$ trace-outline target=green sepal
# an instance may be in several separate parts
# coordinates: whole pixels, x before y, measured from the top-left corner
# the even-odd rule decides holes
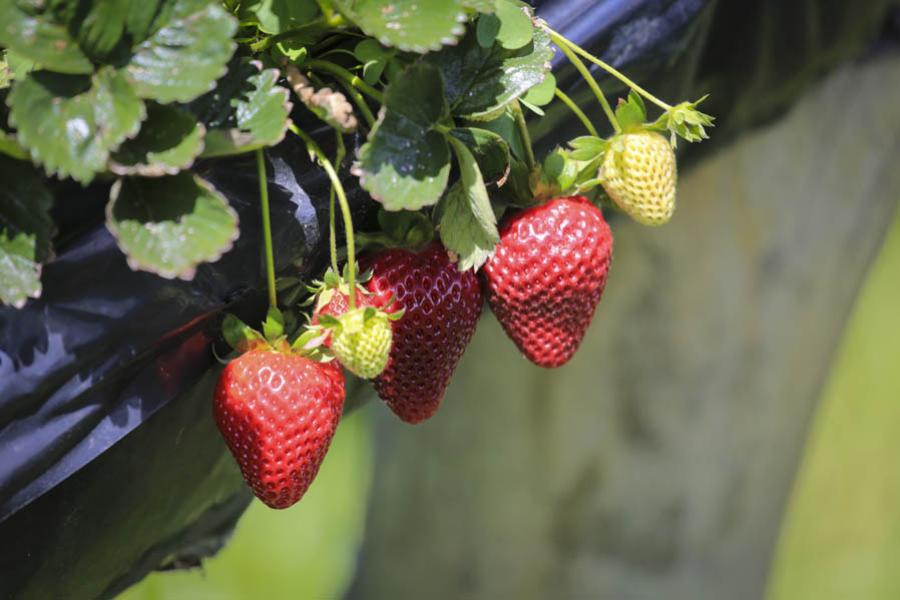
[[[229,313],[225,317],[222,324],[222,331],[224,339],[229,346],[241,353],[245,352],[254,346],[267,343],[265,337],[260,333],[246,324],[234,315]]]
[[[615,112],[618,121],[623,131],[627,132],[635,130],[642,127],[647,118],[646,107],[642,98],[637,92],[631,90],[628,96],[627,100],[620,99]]]
[[[677,147],[677,138],[680,137],[689,142],[699,142],[709,137],[705,130],[706,127],[713,127],[714,117],[696,110],[696,107],[709,96],[705,95],[697,101],[691,102],[683,102],[671,108],[662,115],[652,124],[647,128],[659,131],[669,131],[672,147]]]
[[[276,307],[269,307],[267,313],[266,319],[263,323],[263,333],[266,339],[272,341],[276,340],[284,335],[285,323],[285,319],[283,313]]]
[[[318,314],[318,320],[320,325],[326,328],[334,328],[340,326],[340,320],[332,315],[326,314]]]

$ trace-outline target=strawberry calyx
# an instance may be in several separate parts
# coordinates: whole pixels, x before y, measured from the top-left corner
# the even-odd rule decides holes
[[[256,350],[268,350],[288,354],[298,354],[319,362],[327,362],[333,360],[333,356],[317,350],[317,345],[310,343],[310,339],[306,338],[301,341],[303,334],[292,343],[286,334],[284,314],[277,308],[271,306],[262,325],[262,331],[252,328],[233,314],[227,314],[223,320],[222,329],[223,336],[226,342],[234,351],[232,358]]]
[[[431,219],[422,212],[414,211],[389,211],[381,209],[377,215],[380,231],[376,233],[357,233],[356,238],[361,247],[370,250],[375,249],[398,248],[405,249],[416,252],[424,248],[435,239],[435,229]]]

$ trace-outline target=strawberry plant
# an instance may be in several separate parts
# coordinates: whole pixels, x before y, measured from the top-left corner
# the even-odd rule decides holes
[[[97,187],[108,195],[105,223],[130,267],[168,278],[192,279],[200,264],[217,261],[241,235],[236,211],[203,174],[203,165],[235,155],[255,153],[270,311],[259,332],[228,316],[223,333],[239,355],[224,370],[215,401],[216,421],[254,491],[271,506],[284,507],[299,499],[315,474],[339,418],[343,401],[341,366],[368,380],[399,418],[412,423],[432,417],[476,326],[484,296],[521,353],[538,365],[557,368],[572,357],[588,326],[608,278],[613,237],[601,211],[621,210],[643,225],[664,225],[675,211],[676,140],[701,141],[713,120],[692,102],[669,104],[558,33],[519,0],[144,0],[0,0],[0,174],[6,183],[0,191],[0,303],[19,307],[41,294],[41,265],[53,260],[53,210],[60,179]],[[266,150],[291,135],[302,143],[330,180],[329,241],[330,269],[310,291],[311,316],[304,320],[295,289],[286,291],[291,273],[276,273],[268,203]],[[527,114],[538,119],[551,101],[565,104],[587,131],[538,160],[530,142]],[[558,49],[584,78],[610,123],[604,136],[557,84],[550,63]],[[359,186],[380,207],[378,226],[355,231],[345,185]],[[587,63],[622,82],[631,92],[613,109]],[[280,440],[291,434],[290,456],[281,456]],[[331,156],[319,144],[333,137]],[[270,385],[276,377],[290,389]]]

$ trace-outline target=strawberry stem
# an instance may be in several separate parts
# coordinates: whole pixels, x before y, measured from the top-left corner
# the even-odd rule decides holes
[[[521,106],[518,101],[514,101],[511,106],[517,128],[522,139],[525,153],[526,166],[529,172],[534,171],[536,162],[527,125]]]
[[[539,23],[551,37],[554,43],[569,57],[570,52],[579,55],[600,67],[651,102],[655,104],[665,111],[671,110],[672,106],[656,97],[619,71],[604,61],[591,54],[573,42],[551,29],[546,22],[542,21]]]
[[[265,159],[263,150],[259,148],[256,152],[256,157],[261,204],[263,232],[269,305],[273,308],[277,308],[277,300],[275,280],[274,257],[269,206],[268,190]]]
[[[557,87],[554,91],[555,96],[563,102],[575,115],[582,123],[591,135],[595,137],[599,137],[598,133],[591,122],[585,114],[570,97],[558,88]]]
[[[329,191],[329,231],[331,267],[336,274],[339,273],[336,236],[335,209],[335,187],[332,185]],[[343,161],[345,154],[345,149],[343,139],[340,133],[336,131],[337,148],[335,162],[339,169]]]
[[[610,105],[598,84],[584,63],[578,57],[570,46],[567,39],[545,26],[553,42],[559,47],[583,78],[595,95],[602,107],[616,134],[621,133],[621,127]]]
[[[383,104],[383,96],[381,92],[367,83],[362,79],[337,64],[325,60],[314,59],[307,61],[307,66],[313,70],[328,73],[339,78],[367,95],[380,104]]]
[[[351,310],[356,308],[355,298],[356,290],[356,271],[355,248],[352,218],[346,194],[334,166],[316,142],[307,134],[296,126],[293,121],[288,121],[288,129],[300,138],[305,144],[309,152],[314,155],[325,170],[337,195],[344,221],[348,261],[349,306]],[[343,139],[339,143],[338,152],[342,151]]]

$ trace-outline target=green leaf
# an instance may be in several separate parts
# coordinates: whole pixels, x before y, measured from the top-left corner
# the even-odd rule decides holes
[[[22,79],[31,71],[35,69],[35,62],[9,49],[5,50],[5,58],[8,71],[11,73],[12,80],[18,80]]]
[[[491,14],[486,14],[479,17],[476,23],[476,38],[480,46],[487,49],[491,48],[494,44],[501,26],[501,22],[497,15]]]
[[[496,40],[503,48],[510,49],[520,48],[532,41],[534,28],[530,17],[521,3],[508,0],[497,0],[495,16],[500,20],[499,30],[496,36]]]
[[[279,71],[275,69],[262,69],[261,62],[242,59],[230,68],[227,75],[219,81],[214,91],[201,97],[191,104],[190,108],[207,127],[205,146],[202,156],[207,157],[238,154],[277,144],[284,138],[291,108],[288,90],[278,85]]]
[[[384,48],[375,40],[368,38],[357,44],[354,50],[354,54],[363,64],[363,77],[366,82],[373,85],[380,80],[384,70],[396,51]]]
[[[550,68],[553,53],[548,35],[537,28],[531,43],[517,50],[507,50],[495,45],[489,49],[481,48],[474,33],[470,33],[457,45],[429,55],[425,58],[441,70],[445,82],[447,100],[454,115],[463,118],[482,121],[497,118],[506,106],[543,81]]]
[[[154,178],[127,178],[119,180],[113,185],[107,210],[107,224],[132,269],[152,272],[166,278],[193,279],[198,264],[217,260],[232,247],[239,234],[237,215],[227,202],[208,182],[187,172],[173,176]]]
[[[0,49],[0,90],[8,88],[14,78],[12,70],[8,64],[6,56],[6,50]]]
[[[527,93],[522,97],[522,102],[537,106],[546,106],[554,99],[556,87],[556,80],[554,75],[549,71],[542,82],[529,89]]]
[[[628,131],[633,130],[642,126],[646,120],[646,109],[643,100],[640,95],[632,90],[629,94],[627,101],[620,99],[615,112],[619,124],[624,131]]]
[[[3,184],[0,188],[0,302],[19,308],[23,306],[28,298],[38,298],[41,291],[40,275],[42,263],[51,256],[50,242],[53,226],[48,211],[52,204],[52,196],[45,186],[41,176],[30,164],[0,157],[0,180]]]
[[[463,24],[466,19],[465,6],[461,0],[393,0],[388,3],[383,0],[333,0],[332,4],[366,33],[387,46],[397,47],[401,50],[420,53],[440,49],[443,44],[452,44],[465,32]]]
[[[473,154],[484,179],[488,183],[495,183],[504,181],[509,172],[511,156],[509,146],[501,136],[489,130],[471,127],[452,129],[451,134],[464,143]]]
[[[45,69],[61,73],[76,74],[89,74],[94,70],[94,66],[69,33],[65,25],[55,22],[49,14],[42,14],[27,10],[28,3],[11,0],[0,0],[0,45],[11,49],[23,56],[42,65]]]
[[[315,19],[320,13],[317,3],[313,0],[258,0],[248,3],[242,3],[241,14],[242,19],[252,16],[255,20],[259,29],[267,34],[277,34],[306,25]]]
[[[366,143],[360,148],[359,161],[354,170],[360,177],[361,186],[388,210],[414,210],[437,203],[446,187],[450,169],[450,155],[446,139],[435,127],[450,116],[444,98],[441,76],[435,67],[427,63],[417,63],[402,73],[386,90],[383,109]]]
[[[138,175],[152,177],[175,174],[181,170],[189,168],[202,150],[205,128],[202,124],[196,122],[195,117],[184,109],[169,105],[161,105],[151,102],[148,106],[148,114],[137,136],[125,142],[117,151],[113,152],[110,160],[109,169],[118,175]]]
[[[14,135],[6,131],[0,130],[0,154],[4,154],[13,158],[21,160],[29,160],[29,156],[28,151],[21,146],[16,140]]]
[[[134,43],[139,43],[145,40],[149,34],[154,21],[158,13],[159,5],[161,0],[141,0],[128,2],[128,11],[125,21],[125,28],[130,33]]]
[[[136,95],[121,72],[106,66],[92,76],[66,75],[43,71],[33,71],[15,85],[10,94],[10,123],[17,128],[18,141],[29,150],[32,158],[43,165],[48,173],[68,176],[83,183],[91,181],[96,173],[105,170],[110,151],[116,148],[127,138],[136,134],[145,115],[145,105]]]
[[[465,195],[469,203],[471,211],[484,232],[491,238],[499,241],[496,219],[481,172],[473,155],[465,144],[454,137],[447,137],[456,155],[460,171],[460,181]]]
[[[89,57],[101,60],[107,57],[117,45],[123,36],[125,29],[125,24],[129,11],[130,0],[97,0],[88,4],[87,13],[78,25],[76,34],[80,46]]]
[[[497,117],[491,120],[477,122],[478,127],[498,134],[508,145],[513,156],[521,160],[525,160],[526,154],[523,141],[516,125],[515,118],[511,110],[508,108]]]
[[[496,6],[496,0],[462,0],[461,3],[465,8],[468,8],[480,13],[494,13]]]
[[[458,267],[461,271],[480,268],[494,252],[498,238],[485,231],[472,209],[470,200],[461,181],[451,187],[442,203],[443,207],[439,228],[441,240],[445,247],[458,255]]]
[[[126,68],[129,79],[140,97],[153,99],[163,103],[190,101],[213,88],[216,80],[225,73],[227,64],[236,46],[231,39],[237,28],[236,20],[218,3],[212,3],[205,0],[173,0],[165,22],[153,24],[159,28],[146,40],[136,47],[135,52]]]

